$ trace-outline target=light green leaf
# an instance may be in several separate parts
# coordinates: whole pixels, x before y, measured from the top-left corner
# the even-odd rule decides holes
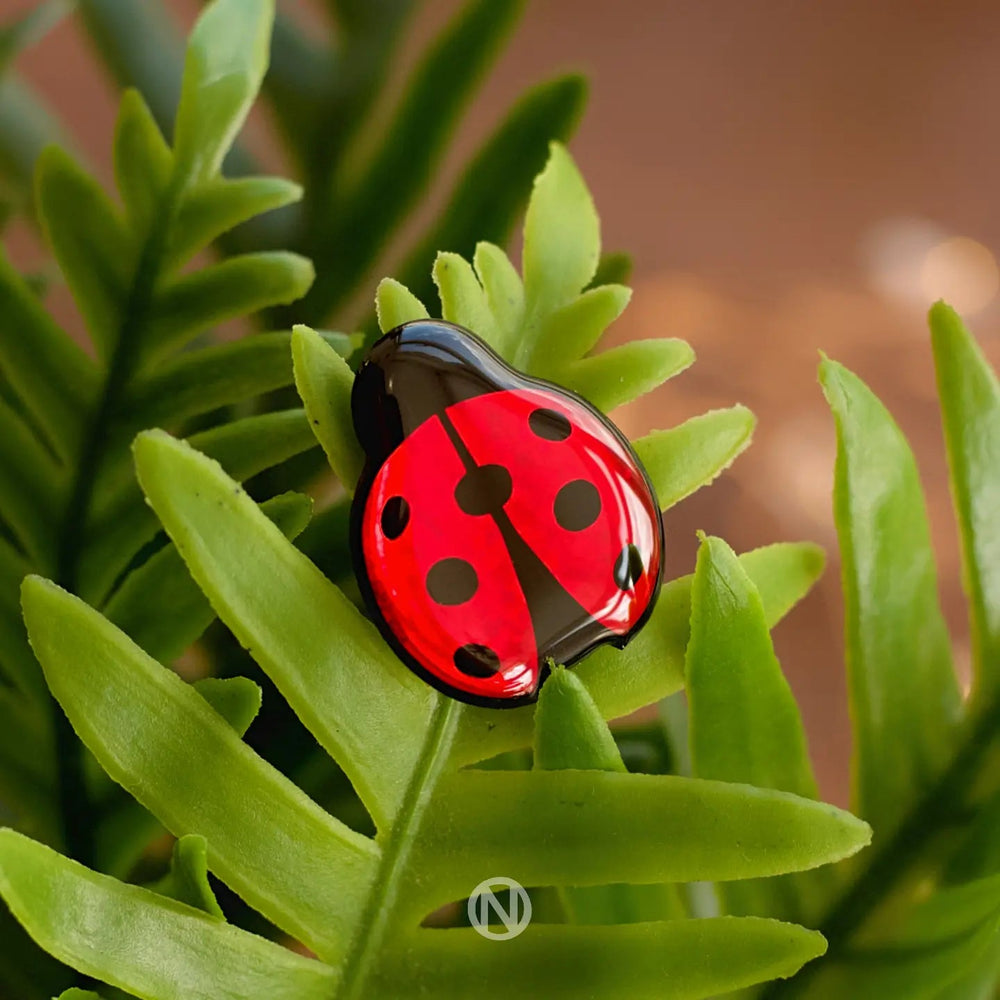
[[[631,289],[622,285],[611,284],[590,288],[561,308],[550,314],[542,323],[533,362],[535,370],[540,377],[558,380],[558,372],[566,367],[566,360],[580,358],[594,348],[609,325],[621,315],[631,298]],[[661,341],[676,344],[682,341]]]
[[[586,101],[586,80],[577,74],[550,80],[526,91],[518,100],[497,129],[467,163],[437,221],[410,252],[396,274],[422,301],[431,301],[434,292],[429,273],[436,253],[443,250],[471,257],[478,244],[488,241],[493,251],[503,254],[495,244],[504,244],[527,201],[536,175],[543,169],[548,156],[548,143],[553,139],[567,141],[575,129]],[[491,307],[498,320],[509,320],[510,328],[504,332],[500,353],[507,358],[513,345],[513,335],[522,322],[513,300],[491,300]],[[477,249],[475,263],[480,279],[490,296],[489,280],[480,264]],[[517,277],[517,297],[523,300],[519,277]],[[497,308],[498,302],[503,302],[503,312]]]
[[[375,977],[379,996],[390,996],[395,1000],[413,1000],[425,996],[458,996],[497,1000],[513,996],[543,997],[547,1000],[579,1000],[584,997],[619,1000],[700,1000],[776,977],[789,976],[826,949],[821,934],[770,920],[719,918],[715,919],[656,922],[615,927],[533,925],[517,937],[501,944],[481,938],[474,929],[422,930],[401,941],[380,964]]]
[[[511,358],[515,345],[516,337],[523,321],[524,305],[524,291],[520,276],[503,250],[492,243],[481,241],[475,247],[474,262],[475,270],[484,290],[488,306],[493,316],[496,333],[496,350],[504,358]]]
[[[224,915],[209,884],[207,864],[207,841],[200,835],[191,834],[180,837],[174,844],[169,871],[161,880],[147,887],[157,893],[221,919]]]
[[[294,183],[277,177],[248,177],[231,180],[211,176],[197,185],[187,193],[170,228],[163,267],[168,270],[180,264],[236,226],[260,214],[298,201],[302,195],[302,188]]]
[[[128,285],[131,278],[126,266],[133,256],[129,239],[117,211],[95,179],[82,170],[69,155],[56,146],[41,153],[36,170],[36,199],[44,233],[84,319],[95,347],[102,357],[109,358],[117,343]]]
[[[10,830],[0,830],[0,891],[15,914],[39,943],[61,960],[94,977],[138,995],[165,1000],[327,1000],[337,983],[332,969],[149,890],[125,884],[89,870]]]
[[[495,347],[497,343],[497,331],[496,324],[485,293],[470,264],[458,254],[441,252],[437,255],[433,269],[433,277],[441,301],[443,318],[464,327],[476,334],[487,343]]]
[[[684,341],[672,339],[634,341],[568,364],[558,371],[553,379],[582,396],[601,410],[608,412],[650,391],[689,366],[694,360],[693,350]]]
[[[242,676],[221,678],[207,677],[194,682],[193,687],[234,730],[238,735],[243,736],[258,713],[262,702],[262,690],[256,683]]]
[[[128,89],[122,96],[116,127],[114,146],[114,165],[116,185],[123,201],[129,226],[135,232],[145,237],[151,232],[168,185],[173,168],[173,155],[142,96],[137,90]]]
[[[633,447],[653,482],[661,508],[667,509],[709,483],[730,466],[737,456],[749,446],[756,421],[754,415],[744,406],[738,405],[731,408],[711,411],[689,419],[679,426],[667,430],[655,431],[633,442]]]
[[[1000,697],[1000,520],[996,514],[1000,509],[1000,383],[957,314],[942,302],[931,308],[930,321],[938,384],[954,499],[961,531],[965,586],[969,594],[975,682],[974,703],[984,708]]]
[[[210,869],[271,920],[330,960],[343,954],[360,901],[373,875],[377,851],[371,843],[322,811],[295,786],[250,750],[196,691],[145,654],[122,633],[78,599],[39,577],[29,577],[23,588],[24,614],[32,644],[52,691],[82,739],[108,773],[177,835],[197,832],[208,838]],[[108,691],[128,691],[128,699],[107,698]]]
[[[526,321],[524,333],[514,356],[515,367],[529,367],[534,354],[541,318],[568,304],[589,283],[595,272],[600,251],[599,221],[589,192],[582,177],[569,155],[560,144],[552,142],[548,164],[535,182],[525,221],[524,234],[523,267],[526,303]]]
[[[593,885],[625,881],[641,883],[741,879],[807,869],[850,856],[870,842],[869,825],[834,807],[784,793],[742,785],[671,776],[581,771],[492,771],[472,769],[442,777],[431,809],[414,845],[408,870],[411,916],[464,896],[486,876],[482,861],[488,857],[491,871],[501,871],[523,885]],[[629,850],[609,849],[626,843]]]
[[[684,656],[689,634],[691,576],[664,583],[650,620],[623,651],[601,646],[574,668],[606,719],[618,718],[661,699],[683,687]],[[760,593],[768,626],[773,627],[810,589],[823,570],[823,551],[811,543],[779,543],[742,554],[739,561]],[[465,710],[457,731],[454,753],[458,763],[470,763],[531,743],[533,714],[530,708],[509,709],[499,716],[495,711],[470,707]]]
[[[15,392],[35,421],[45,432],[50,444],[64,458],[74,457],[81,444],[83,429],[81,416],[95,404],[98,390],[98,378],[95,364],[54,322],[10,263],[4,253],[0,250],[0,366]]]
[[[145,365],[180,348],[200,333],[225,320],[246,315],[271,306],[290,303],[300,298],[310,286],[314,276],[312,264],[305,257],[282,251],[271,251],[237,256],[190,274],[181,275],[167,282],[159,289],[154,302],[155,317],[146,335]]]
[[[941,770],[951,751],[960,700],[952,665],[947,631],[938,604],[935,569],[924,502],[913,454],[886,409],[857,376],[830,360],[822,361],[819,378],[836,420],[838,444],[833,508],[840,542],[846,617],[846,651],[854,740],[853,781],[855,806],[885,839]]]
[[[775,656],[761,599],[735,554],[720,538],[702,538],[692,590],[691,637],[687,647],[686,670],[690,756],[693,776],[783,790],[812,799],[818,794],[809,759],[804,730],[796,703]],[[718,886],[728,914],[752,914],[800,920],[805,917],[803,896],[808,888],[791,878],[734,882]]]
[[[196,586],[175,546],[170,543],[130,574],[112,596],[103,609],[106,617],[128,635],[150,655],[164,663],[171,663],[211,624],[215,616],[207,599]],[[272,498],[261,505],[262,512],[277,524],[286,537],[295,538],[307,525],[311,510],[311,499],[299,494],[291,493]],[[156,601],[149,599],[155,593]]]
[[[274,6],[273,0],[216,0],[201,15],[190,37],[186,55],[181,95],[174,130],[174,140],[178,170],[192,181],[200,181],[217,173],[224,157],[240,129],[261,84],[267,65]]]
[[[379,283],[376,294],[376,306],[379,325],[384,334],[406,322],[419,319],[427,318],[428,314],[424,305],[404,286],[393,279],[386,278]]]
[[[263,516],[254,503],[211,460],[163,434],[153,432],[141,435],[136,444],[136,465],[145,494],[186,560],[190,571],[222,619],[275,683],[306,726],[345,770],[379,827],[384,827],[399,805],[422,745],[437,695],[393,655],[370,622]]]
[[[295,381],[313,431],[323,447],[331,467],[348,492],[352,494],[365,460],[364,455],[354,432],[351,405],[351,398],[354,376],[347,364],[316,332],[306,326],[299,325],[294,328],[292,342]]]
[[[160,364],[135,380],[129,388],[122,406],[127,424],[137,430],[152,426],[177,426],[185,419],[289,385],[292,381],[291,338],[286,331],[247,336],[239,340],[182,353]]]

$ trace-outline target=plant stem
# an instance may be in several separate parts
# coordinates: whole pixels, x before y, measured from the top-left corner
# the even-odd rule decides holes
[[[408,860],[409,854],[450,751],[457,723],[462,711],[461,703],[444,696],[438,696],[438,702],[419,758],[416,764],[402,803],[383,848],[383,856],[365,909],[356,932],[351,952],[348,956],[336,1000],[356,1000],[368,996],[367,982],[371,965],[381,950],[384,937],[391,923],[396,895],[396,884]]]
[[[792,979],[773,981],[760,995],[758,1000],[781,1000],[802,995],[808,984],[828,963],[846,950],[853,936],[883,900],[888,892],[921,859],[921,850],[938,833],[952,822],[955,811],[961,808],[963,799],[978,777],[988,751],[993,748],[1000,723],[1000,701],[978,716],[942,774],[917,802],[896,831],[831,907],[819,928],[828,941],[825,960],[807,965]]]

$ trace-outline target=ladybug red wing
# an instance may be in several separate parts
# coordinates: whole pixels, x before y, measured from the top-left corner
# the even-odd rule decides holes
[[[489,516],[471,516],[460,509],[454,495],[467,470],[439,418],[433,416],[414,431],[383,465],[372,484],[365,507],[362,531],[368,580],[381,615],[404,650],[437,681],[479,700],[510,700],[532,696],[538,684],[538,662],[528,608],[497,525]]]
[[[615,635],[626,635],[645,613],[659,579],[661,555],[660,512],[643,473],[619,438],[587,407],[562,393],[533,388],[493,393],[450,406],[448,414],[477,464],[506,466],[512,478],[512,493],[504,507],[516,530],[562,586],[595,619]]]

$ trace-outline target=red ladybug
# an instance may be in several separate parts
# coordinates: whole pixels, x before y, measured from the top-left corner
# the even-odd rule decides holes
[[[398,326],[376,343],[358,371],[352,394],[353,425],[368,458],[352,506],[352,552],[362,594],[385,638],[408,666],[438,689],[464,702],[493,707],[510,707],[535,701],[550,660],[569,665],[604,641],[622,647],[648,619],[660,585],[663,544],[662,523],[653,488],[625,436],[602,414],[574,393],[514,371],[472,333],[443,321],[423,320]]]

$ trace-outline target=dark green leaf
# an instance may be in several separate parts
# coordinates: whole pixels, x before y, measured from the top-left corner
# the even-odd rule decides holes
[[[966,586],[970,601],[976,704],[983,707],[994,702],[1000,694],[1000,510],[1000,383],[956,313],[941,302],[931,309],[930,321],[953,494],[961,532]]]
[[[35,7],[0,27],[0,74],[4,73],[12,60],[18,53],[36,43],[70,11],[72,5],[71,0],[41,0]]]
[[[245,677],[237,676],[223,678],[211,677],[203,678],[194,682],[193,687],[240,736],[244,735],[258,713],[262,703],[262,692],[259,685]]]
[[[104,609],[105,616],[125,632],[150,655],[164,663],[170,663],[201,635],[215,617],[208,601],[195,584],[175,547],[171,544],[159,551],[138,569],[131,573],[111,597]],[[308,522],[311,509],[310,498],[292,493],[273,498],[261,505],[262,512],[277,524],[287,537],[295,538]],[[149,599],[155,593],[156,601]]]
[[[183,275],[163,284],[154,301],[155,318],[146,334],[146,365],[176,350],[201,333],[224,320],[240,317],[274,305],[290,303],[300,298],[310,286],[314,273],[311,263],[304,257],[282,251],[273,251],[238,256],[190,274]]]
[[[590,287],[597,287],[609,284],[624,284],[629,281],[633,268],[633,258],[629,253],[619,251],[602,254]]]
[[[141,996],[167,1000],[326,1000],[334,989],[335,975],[328,967],[149,890],[124,884],[89,870],[10,830],[0,830],[0,891],[19,920],[46,949],[83,972]]]
[[[834,507],[841,552],[846,618],[846,650],[854,739],[854,795],[859,813],[870,821],[883,838],[888,836],[943,766],[951,753],[960,700],[952,665],[947,631],[938,604],[935,570],[924,501],[912,452],[890,415],[862,381],[840,365],[825,359],[820,367],[820,381],[835,418],[838,438]]]
[[[116,185],[123,201],[130,229],[146,238],[153,227],[173,169],[173,156],[148,107],[138,91],[129,89],[123,94],[116,126],[114,149],[114,164]]]

